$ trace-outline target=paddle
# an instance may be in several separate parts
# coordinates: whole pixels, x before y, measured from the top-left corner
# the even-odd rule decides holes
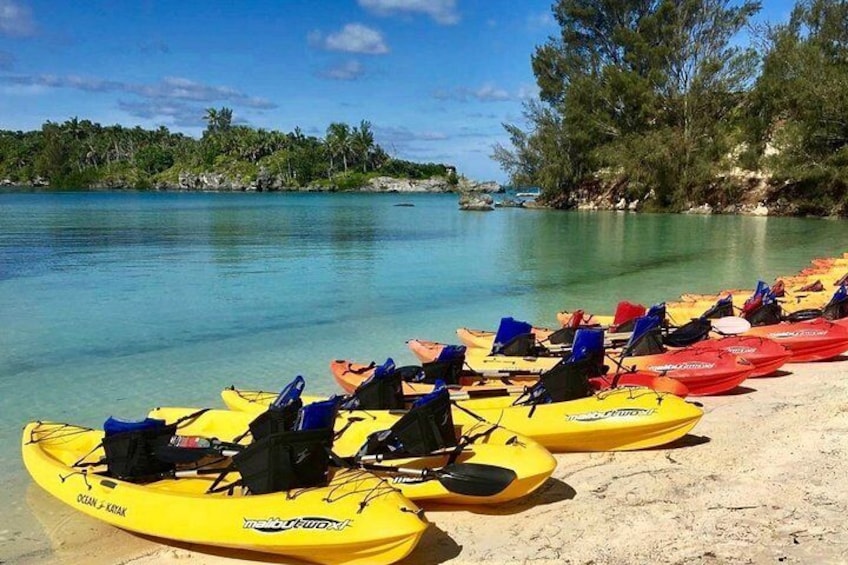
[[[493,496],[502,492],[518,477],[512,469],[487,464],[473,463],[453,463],[440,468],[424,468],[420,469],[359,463],[358,466],[366,470],[401,474],[423,481],[435,479],[450,492],[469,496],[486,497]]]

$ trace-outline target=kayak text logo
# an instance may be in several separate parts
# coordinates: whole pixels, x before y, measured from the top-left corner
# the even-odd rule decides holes
[[[127,508],[104,500],[99,500],[95,497],[87,494],[78,494],[76,498],[76,503],[92,507],[96,510],[100,510],[122,517],[126,517],[127,512]]]
[[[633,408],[622,408],[620,409],[615,409],[602,412],[589,412],[580,414],[568,415],[566,421],[589,422],[617,418],[642,417],[650,416],[655,413],[655,409]]]
[[[649,366],[648,369],[654,371],[659,372],[675,370],[689,370],[710,369],[714,367],[715,363],[692,361],[694,362],[672,363],[663,365]]]
[[[755,348],[743,346],[731,346],[724,348],[726,352],[727,351],[734,354],[739,355],[748,353],[752,353],[757,352]]]
[[[798,330],[794,331],[789,331],[773,333],[768,334],[768,338],[777,338],[800,337],[810,337],[823,336],[827,334],[827,331],[821,330]]]
[[[276,533],[299,529],[306,530],[316,530],[341,531],[351,524],[351,520],[340,521],[322,517],[300,517],[288,519],[281,519],[277,517],[262,519],[253,519],[243,518],[244,522],[243,529],[251,529],[265,533]]]

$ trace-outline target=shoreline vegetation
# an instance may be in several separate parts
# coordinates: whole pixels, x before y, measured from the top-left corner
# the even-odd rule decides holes
[[[542,187],[544,203],[556,208],[609,208],[702,213],[751,213],[759,215],[848,216],[848,20],[848,4],[839,0],[798,0],[786,22],[755,23],[762,2],[747,0],[637,1],[557,0],[551,10],[559,29],[530,56],[540,98],[524,103],[524,124],[504,124],[510,143],[493,147],[493,155],[514,185]]]
[[[74,117],[62,123],[45,122],[41,129],[27,132],[0,130],[0,186],[77,190],[120,189],[224,192],[229,191],[328,191],[407,192],[499,192],[502,188],[495,182],[478,183],[458,175],[454,166],[438,163],[420,163],[392,158],[375,142],[371,124],[363,119],[357,127],[342,123],[329,124],[324,138],[306,135],[297,127],[292,132],[258,129],[234,123],[232,109],[224,108],[206,110],[207,127],[199,139],[170,131],[164,126],[154,130],[117,125],[109,126]]]

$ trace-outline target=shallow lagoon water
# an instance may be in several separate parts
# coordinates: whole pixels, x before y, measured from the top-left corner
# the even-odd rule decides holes
[[[758,277],[766,280],[801,269],[813,257],[840,254],[847,249],[848,223],[833,220],[640,214],[501,209],[491,213],[458,212],[455,195],[82,193],[0,194],[0,454],[0,481],[11,503],[0,524],[0,559],[47,545],[23,497],[28,480],[19,458],[20,427],[30,419],[50,419],[99,426],[109,414],[134,419],[156,405],[220,405],[219,390],[231,384],[277,390],[298,373],[307,377],[307,392],[329,393],[335,390],[327,365],[334,358],[413,361],[403,342],[413,336],[454,342],[456,326],[494,327],[505,314],[552,326],[557,310],[578,308],[609,313],[620,298],[648,303],[673,298],[685,291],[705,292],[727,287],[752,287]]]

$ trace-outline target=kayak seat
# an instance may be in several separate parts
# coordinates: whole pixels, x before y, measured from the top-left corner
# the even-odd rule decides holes
[[[524,351],[528,348],[527,340],[527,336],[530,336],[529,348],[536,344],[532,332],[532,325],[526,322],[520,321],[510,317],[504,317],[501,320],[495,336],[491,354],[495,355],[500,354],[514,356],[524,356],[528,354]],[[507,352],[507,347],[511,348]]]
[[[328,472],[333,436],[333,428],[302,430],[275,432],[251,444],[244,450],[232,457],[233,468],[241,474],[241,484],[248,489],[251,494],[265,494],[297,488],[304,488],[327,485]]]
[[[664,345],[672,347],[685,347],[706,339],[712,327],[710,322],[705,318],[696,318],[672,331],[662,338]]]
[[[753,327],[771,325],[779,323],[782,319],[780,305],[773,301],[772,303],[762,304],[754,308],[747,312],[743,312],[744,317]]]
[[[612,325],[616,327],[616,332],[628,332],[633,330],[636,319],[645,315],[646,311],[644,306],[626,301],[622,301],[617,305]]]
[[[526,333],[514,337],[499,348],[499,354],[507,356],[527,357],[536,355],[536,342],[534,333]]]
[[[159,459],[157,452],[167,447],[177,428],[176,424],[166,425],[164,420],[148,418],[139,422],[127,422],[110,417],[104,424],[104,437],[102,443],[106,458],[107,474],[112,477],[131,482],[142,483],[158,479],[158,477],[175,469],[175,463]]]
[[[820,292],[824,291],[824,287],[820,279],[815,281],[815,282],[804,286],[799,289],[799,292]]]
[[[557,330],[550,334],[547,340],[551,345],[569,345],[573,343],[577,328],[570,326],[568,327],[564,327]]]
[[[388,429],[372,433],[359,451],[358,456],[382,454],[390,453],[405,456],[424,456],[438,450],[456,446],[457,442],[451,411],[450,393],[442,382],[434,391],[423,396],[414,402],[410,410]]]
[[[545,373],[540,375],[539,382],[549,398],[548,402],[560,402],[585,398],[592,395],[592,391],[589,381],[589,376],[597,376],[597,361],[592,358],[585,358],[578,361],[561,362]]]
[[[302,400],[299,398],[281,407],[272,405],[264,412],[259,415],[250,422],[248,427],[253,438],[257,441],[276,433],[293,430],[302,406]]]
[[[637,319],[634,324],[632,335],[625,348],[624,356],[638,356],[658,354],[665,352],[662,339],[660,325],[660,320],[654,317],[645,316]]]
[[[836,320],[848,317],[848,288],[841,286],[840,287],[823,310],[823,316],[829,320]]]
[[[435,384],[440,381],[448,385],[456,385],[460,384],[460,378],[465,361],[466,346],[445,345],[436,360],[422,365],[422,372],[418,382],[422,382],[428,384]]]
[[[734,315],[732,296],[729,295],[717,301],[715,305],[714,305],[702,314],[701,318],[711,319],[715,319]]]
[[[403,366],[388,373],[376,372],[358,386],[349,400],[341,406],[345,409],[384,410],[396,410],[404,407],[403,382]],[[421,371],[421,367],[414,367],[416,375]]]

